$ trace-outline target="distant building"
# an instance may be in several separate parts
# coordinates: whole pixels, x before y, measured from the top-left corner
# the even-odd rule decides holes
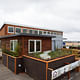
[[[80,45],[80,41],[64,41],[65,45],[63,46],[68,47],[79,47]]]

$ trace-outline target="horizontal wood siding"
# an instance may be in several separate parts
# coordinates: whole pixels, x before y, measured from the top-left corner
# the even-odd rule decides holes
[[[28,47],[29,43],[28,45],[28,40],[32,39],[33,40],[41,40],[42,44],[41,48],[42,47],[41,51],[42,50],[41,52],[51,50],[52,49],[52,45],[51,47],[52,43],[51,38],[48,38],[44,37],[46,38],[40,37],[24,37],[24,55],[27,55],[28,53]]]
[[[52,41],[51,41],[51,38],[46,38],[46,37],[29,37],[28,35],[27,37],[12,37],[13,38],[1,39],[2,42],[1,44],[2,44],[2,48],[6,48],[7,50],[10,50],[10,40],[14,40],[17,39],[19,43],[20,46],[20,50],[19,53],[20,55],[28,55],[28,46],[29,44],[28,44],[28,40],[32,39],[32,40],[41,40],[42,44],[41,46],[43,48],[41,50],[42,53],[43,51],[47,51],[52,49],[52,46],[51,45],[52,45]],[[23,42],[24,42],[24,46],[23,46]],[[24,40],[22,38],[24,38]],[[23,50],[25,50],[23,51]],[[24,49],[23,48],[24,48]],[[24,52],[24,53],[23,52]]]
[[[0,30],[0,36],[5,36],[7,33],[7,25],[3,25],[5,26]]]

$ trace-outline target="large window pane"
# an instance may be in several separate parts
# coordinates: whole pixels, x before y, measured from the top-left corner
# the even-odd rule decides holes
[[[10,40],[10,49],[11,51],[15,51],[16,45],[17,47],[17,40]]]
[[[50,32],[47,33],[50,34]]]
[[[15,49],[17,45],[17,40],[14,40],[14,52],[15,50]]]
[[[29,52],[33,53],[38,52],[42,51],[41,50],[41,40],[30,40],[29,43]]]
[[[42,35],[42,31],[39,31],[39,34]]]
[[[30,52],[34,52],[34,41],[30,41]]]
[[[1,47],[1,39],[0,41],[0,49]]]
[[[45,34],[48,32],[44,31],[44,35]]]
[[[38,31],[36,30],[35,29],[34,34],[38,34]]]
[[[36,51],[40,51],[40,41],[36,41]]]
[[[16,33],[21,33],[21,28],[16,28]]]
[[[23,33],[27,33],[27,29],[23,29]]]
[[[8,32],[11,33],[15,32],[14,31],[14,28],[9,26],[8,28]]]
[[[11,49],[13,52],[13,41],[10,42]]]
[[[33,30],[29,30],[29,33],[32,34],[33,32]]]

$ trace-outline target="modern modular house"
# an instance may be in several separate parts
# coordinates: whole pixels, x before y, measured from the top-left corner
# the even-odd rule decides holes
[[[5,45],[6,48],[10,50],[14,51],[15,45],[17,42],[20,42],[22,49],[23,52],[21,52],[25,54],[35,52],[41,52],[51,50],[55,51],[53,50],[57,49],[61,49],[63,46],[63,32],[61,31],[50,30],[44,29],[35,28],[16,25],[9,24],[5,24],[1,27],[0,32],[0,37],[1,41],[0,42],[2,46],[3,49],[4,45]]]
[[[24,72],[28,74],[32,77],[35,79],[33,80],[59,80],[63,78],[62,74],[65,74],[64,72],[65,72],[64,70],[66,70],[66,72],[66,75],[68,71],[70,72],[73,68],[77,68],[75,67],[71,68],[71,69],[70,71],[68,68],[70,68],[69,66],[64,66],[67,64],[65,63],[70,64],[72,65],[71,66],[75,64],[77,64],[80,62],[77,62],[73,64],[70,63],[76,62],[75,61],[75,55],[71,54],[71,50],[69,54],[69,55],[58,57],[56,59],[52,58],[53,59],[47,60],[41,59],[37,57],[37,58],[33,56],[28,55],[32,53],[34,54],[36,53],[40,54],[37,52],[42,52],[43,55],[43,52],[49,51],[53,51],[57,49],[61,49],[63,46],[63,32],[61,31],[49,30],[45,29],[33,28],[25,26],[15,25],[9,24],[5,24],[1,27],[0,32],[0,47],[3,49],[5,49],[9,51],[7,55],[7,52],[3,52],[2,57],[2,63],[8,68],[12,71],[16,73],[16,74],[22,72]],[[12,52],[14,52],[17,45],[18,43],[19,47],[19,52],[18,50],[19,56],[18,56],[13,57],[15,56],[11,55],[15,53],[9,54]],[[59,68],[60,68],[60,71],[58,70],[57,72],[54,70],[58,69]],[[58,71],[60,73],[61,70],[61,75],[57,74]],[[79,67],[79,65],[75,65],[78,67]],[[68,74],[69,78],[71,77]],[[62,53],[61,50],[60,52]],[[59,67],[64,67],[62,68]],[[66,69],[65,68],[67,68],[67,71]],[[56,54],[58,54],[57,52]],[[47,56],[47,53],[46,54]],[[57,79],[54,79],[55,78]]]

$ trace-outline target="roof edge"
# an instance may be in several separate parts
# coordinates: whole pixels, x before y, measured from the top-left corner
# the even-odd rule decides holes
[[[63,31],[55,30],[48,29],[40,28],[32,26],[29,26],[21,24],[17,24],[15,23],[16,24],[12,23],[7,23],[5,22],[1,28],[0,31],[4,26],[5,25],[11,25],[16,26],[27,27],[37,29],[48,30],[49,31],[62,32],[63,34]]]

